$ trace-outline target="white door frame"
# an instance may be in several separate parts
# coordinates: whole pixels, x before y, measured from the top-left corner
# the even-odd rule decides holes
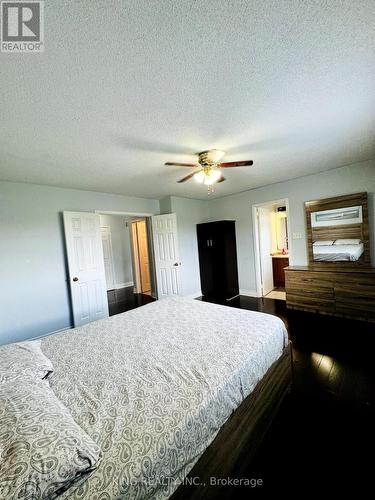
[[[265,202],[252,205],[253,234],[253,240],[255,263],[256,285],[256,293],[258,297],[262,297],[262,277],[261,273],[260,252],[259,230],[259,226],[257,214],[257,209],[260,207],[265,207],[281,203],[286,205],[288,222],[287,226],[288,242],[288,252],[289,264],[292,265],[293,255],[290,219],[289,202],[289,198],[282,198],[284,199],[272,200]]]
[[[134,217],[138,217],[142,218],[146,217],[150,217],[154,215],[160,215],[153,212],[147,212],[143,213],[137,212],[114,211],[95,210],[95,213],[105,215],[118,215],[126,217],[127,216]]]
[[[95,210],[95,213],[102,215],[117,215],[125,217],[137,217],[142,220],[146,219],[147,228],[148,226],[148,222],[147,218],[149,218],[155,215],[161,215],[154,212],[137,212],[115,211]],[[156,290],[153,290],[153,288],[157,287],[157,279],[155,271],[154,273],[155,265],[155,261],[153,247],[153,238],[150,238],[148,233],[148,240],[151,252],[149,253],[150,264],[152,260],[152,265],[150,265],[151,282],[152,290],[152,297],[157,299],[157,295]],[[140,289],[138,280],[139,276],[138,269],[134,269],[137,264],[133,261],[135,260],[132,236],[131,225],[129,229],[130,237],[130,241],[132,260],[133,274],[136,274],[133,278],[135,293],[139,293],[139,289]],[[152,224],[150,220],[150,227],[152,232]]]

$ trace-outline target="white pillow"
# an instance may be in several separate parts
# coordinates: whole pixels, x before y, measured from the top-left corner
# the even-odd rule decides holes
[[[361,241],[360,239],[337,239],[336,241],[335,239],[334,245],[358,245],[362,242]]]
[[[313,243],[314,246],[329,246],[334,244],[334,240],[318,240]]]
[[[53,367],[52,363],[43,353],[41,349],[41,340],[35,340],[5,345],[0,347],[0,384],[17,380],[38,380],[46,378],[49,374],[53,372]]]

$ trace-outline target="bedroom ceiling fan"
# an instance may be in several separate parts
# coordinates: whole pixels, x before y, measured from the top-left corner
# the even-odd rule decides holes
[[[252,160],[245,161],[225,162],[221,162],[221,159],[226,155],[224,151],[213,149],[214,150],[209,150],[198,153],[198,160],[196,164],[181,163],[175,162],[166,162],[165,165],[170,166],[178,166],[192,168],[196,170],[176,182],[183,183],[194,177],[197,182],[208,186],[209,192],[212,192],[212,186],[216,183],[220,183],[226,180],[221,169],[228,168],[250,166],[254,164]]]

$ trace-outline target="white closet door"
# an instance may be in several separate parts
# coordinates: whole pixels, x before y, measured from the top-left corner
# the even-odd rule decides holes
[[[99,215],[87,212],[64,212],[64,218],[65,236],[69,270],[69,278],[72,302],[74,326],[79,326],[108,316],[108,306],[105,274]]]
[[[176,214],[166,214],[152,217],[153,238],[155,259],[155,267],[157,282],[158,299],[170,296],[181,295],[180,277],[179,274],[181,264],[179,260],[178,239]]]

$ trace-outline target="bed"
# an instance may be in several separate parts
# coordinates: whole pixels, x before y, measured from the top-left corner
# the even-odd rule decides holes
[[[200,475],[229,473],[239,460],[245,439],[251,439],[255,449],[290,384],[290,351],[286,330],[282,321],[275,316],[211,304],[191,299],[177,297],[155,302],[128,312],[44,338],[41,345],[43,352],[52,362],[54,370],[48,381],[54,393],[70,412],[74,420],[101,449],[102,457],[99,467],[88,477],[58,496],[62,499],[110,500],[124,498],[167,499],[174,493],[174,498],[185,498],[186,479],[190,474]],[[196,498],[203,492],[199,489]]]
[[[350,245],[351,244],[339,245],[313,245],[313,255],[314,261],[358,261],[364,251],[364,246],[362,242],[358,244]]]

